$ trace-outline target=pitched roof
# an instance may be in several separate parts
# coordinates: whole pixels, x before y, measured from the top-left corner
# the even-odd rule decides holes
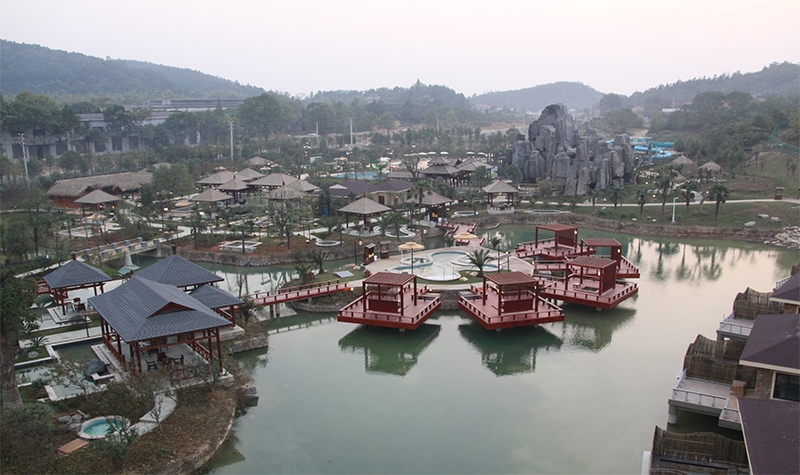
[[[538,227],[536,228],[555,232],[571,231],[573,230],[577,231],[577,227],[569,225],[557,223],[551,223],[549,224],[536,226]]]
[[[198,265],[191,262],[177,255],[172,255],[136,273],[139,277],[161,283],[182,287],[205,284],[224,280],[224,279]]]
[[[101,270],[97,268],[73,259],[66,264],[44,276],[44,279],[51,289],[78,286],[109,281],[112,279]]]
[[[387,177],[391,179],[409,179],[413,178],[413,174],[409,171],[405,170],[392,170],[388,172]]]
[[[483,276],[488,280],[498,285],[530,285],[535,284],[539,281],[537,279],[523,272],[513,271],[515,272],[495,273],[487,273]]]
[[[370,215],[383,213],[391,210],[391,208],[380,204],[368,198],[360,198],[360,199],[339,209],[340,212],[359,215]]]
[[[778,314],[776,315],[759,315],[756,319],[740,359],[741,365],[750,366],[746,363],[783,367],[800,370],[800,314]]]
[[[419,172],[426,175],[447,176],[454,176],[460,173],[458,169],[450,165],[433,165]]]
[[[198,179],[196,183],[204,185],[220,185],[229,181],[234,178],[234,173],[226,170],[224,170],[217,173],[211,175],[205,178],[199,180]]]
[[[172,285],[159,283],[145,279],[140,276],[135,276],[110,292],[89,298],[89,302],[127,343],[193,331],[197,331],[229,325],[227,320],[194,298]]]
[[[768,300],[781,303],[787,303],[795,305],[800,305],[800,272],[793,275],[777,289],[772,294]]]
[[[235,173],[236,177],[243,181],[251,181],[262,177],[266,175],[249,168],[245,168]]]
[[[365,279],[364,283],[397,286],[402,286],[409,282],[416,277],[412,274],[404,274],[388,272],[378,272]]]
[[[773,399],[739,398],[738,400],[743,432],[752,474],[779,474],[800,473],[800,407],[800,403]]]
[[[423,196],[421,204],[424,206],[437,206],[442,205],[453,202],[453,200],[449,198],[429,190],[423,194]],[[417,203],[419,202],[418,198],[412,197],[405,201],[410,202]]]
[[[316,191],[320,189],[319,187],[307,181],[300,179],[302,180],[296,180],[285,185],[286,187],[304,192],[310,193]]]
[[[503,180],[498,179],[483,188],[484,192],[489,193],[518,193],[519,191],[514,187],[503,181]]]
[[[82,204],[100,204],[118,201],[121,199],[116,196],[112,195],[101,190],[95,190],[78,199],[74,200],[75,203]]]
[[[189,295],[199,301],[204,305],[212,309],[234,306],[243,304],[244,302],[231,294],[211,285],[203,285],[190,292]]]
[[[586,245],[592,247],[619,247],[622,245],[616,239],[612,238],[583,238],[581,241]]]
[[[406,180],[398,179],[392,179],[369,186],[369,192],[391,191],[396,192],[406,191],[413,187],[412,183]]]
[[[247,183],[238,178],[234,178],[218,186],[218,189],[222,191],[240,191],[245,190],[251,186]]]
[[[266,176],[259,178],[250,183],[253,185],[272,187],[279,187],[298,180],[298,179],[292,176],[281,173],[273,173]]]
[[[191,198],[192,201],[203,202],[215,202],[228,200],[233,198],[232,196],[217,190],[213,189],[208,189],[198,194]]]

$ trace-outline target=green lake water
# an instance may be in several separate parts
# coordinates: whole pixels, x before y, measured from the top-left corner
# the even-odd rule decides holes
[[[756,244],[690,241],[612,235],[624,244],[623,253],[640,267],[639,294],[612,311],[600,311],[575,305],[565,305],[565,322],[499,332],[486,331],[461,311],[440,311],[418,330],[405,332],[338,323],[334,314],[300,314],[285,316],[275,323],[268,350],[247,354],[239,359],[252,375],[261,401],[235,422],[231,438],[211,464],[211,473],[639,473],[643,450],[649,450],[655,426],[666,427],[667,401],[687,348],[699,332],[713,339],[719,322],[731,311],[734,296],[748,287],[768,292],[798,259],[799,253]],[[238,268],[203,265],[223,276],[234,293],[236,272],[246,272],[248,292],[273,287],[291,277],[291,268]],[[716,430],[716,419],[682,414],[670,431]],[[501,233],[507,246],[533,239],[533,226],[507,226],[483,234]],[[607,233],[581,231],[579,237],[613,237]],[[436,247],[436,239],[427,239],[426,248]]]

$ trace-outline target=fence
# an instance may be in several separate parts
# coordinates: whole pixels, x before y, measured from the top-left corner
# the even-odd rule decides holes
[[[717,434],[711,433],[678,434],[669,432],[656,426],[653,442],[652,454],[681,459],[710,463],[728,464],[744,468],[748,467],[748,459],[744,442],[732,440]]]

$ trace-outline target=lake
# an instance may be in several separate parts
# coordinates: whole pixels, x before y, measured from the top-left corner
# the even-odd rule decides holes
[[[622,253],[640,267],[639,294],[611,311],[566,304],[564,322],[498,332],[486,331],[461,311],[440,311],[418,330],[404,332],[336,322],[334,314],[294,314],[275,321],[268,350],[247,354],[239,359],[255,381],[260,397],[259,403],[236,421],[231,437],[211,465],[211,473],[639,473],[643,451],[650,449],[655,425],[666,427],[668,397],[688,346],[700,332],[713,340],[718,323],[731,311],[735,295],[748,287],[767,292],[798,260],[797,252],[755,244],[647,238],[581,230],[578,237],[614,237],[624,245]],[[276,286],[292,276],[291,268],[236,268],[203,264],[227,279],[230,291],[238,271],[246,272],[248,292]],[[713,430],[741,439],[740,433],[717,429],[715,419],[682,413],[675,431]],[[506,246],[533,239],[533,226],[505,226],[482,234],[500,233]],[[427,249],[441,241],[426,239]]]

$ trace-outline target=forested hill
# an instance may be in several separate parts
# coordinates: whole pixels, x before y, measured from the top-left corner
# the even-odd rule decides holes
[[[549,105],[556,103],[562,103],[571,109],[586,109],[597,103],[604,94],[584,84],[576,82],[557,82],[518,90],[487,93],[470,97],[469,101],[476,105],[482,104],[500,108],[505,107],[522,110],[523,105],[527,111],[539,112]]]
[[[642,92],[637,92],[631,95],[626,102],[631,106],[642,106],[648,109],[667,107],[672,107],[672,102],[685,103],[691,102],[697,94],[705,92],[718,92],[728,93],[739,91],[751,94],[755,98],[763,97],[774,94],[785,97],[797,97],[800,92],[800,64],[785,62],[774,63],[757,72],[724,74],[710,78],[698,78],[655,87]]]
[[[266,91],[258,87],[241,85],[235,82],[192,70],[158,65],[139,61],[110,60],[33,45],[0,40],[0,73],[2,93],[6,95],[14,95],[24,90],[49,96],[60,102],[75,102],[106,97],[115,103],[138,104],[150,99],[162,99],[236,97],[248,97],[258,95]]]

